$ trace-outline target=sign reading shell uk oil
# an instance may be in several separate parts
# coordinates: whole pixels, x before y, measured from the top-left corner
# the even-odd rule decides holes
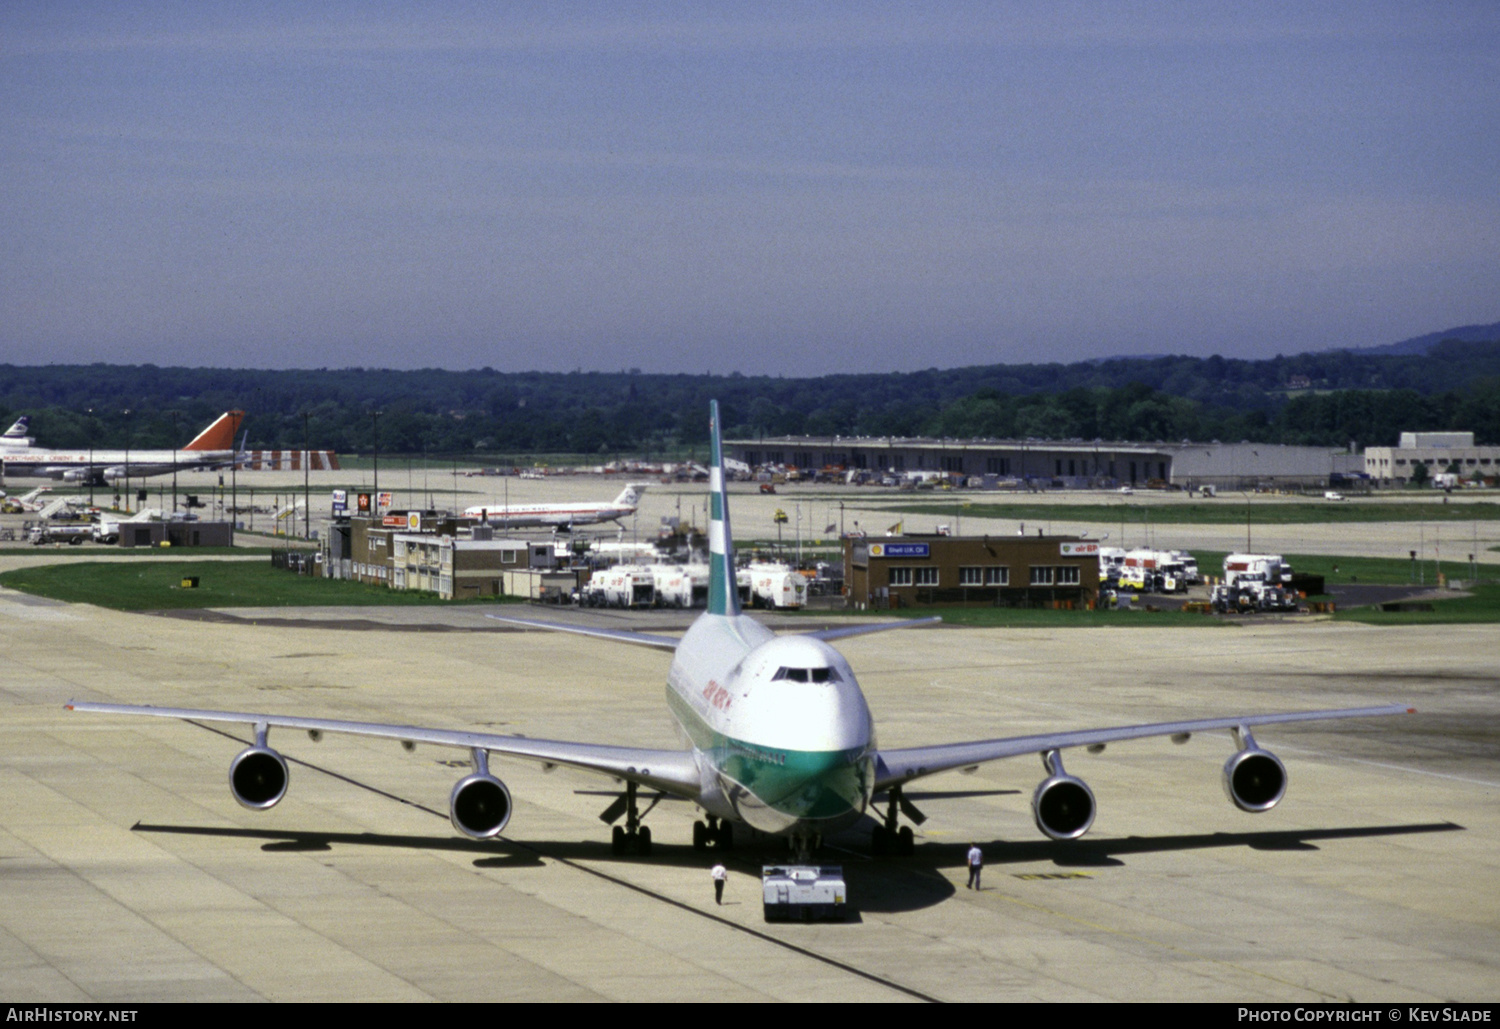
[[[930,558],[930,547],[929,543],[904,542],[902,543],[869,543],[869,555],[873,558]]]

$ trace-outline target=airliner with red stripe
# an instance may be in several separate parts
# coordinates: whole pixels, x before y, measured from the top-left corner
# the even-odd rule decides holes
[[[55,450],[33,445],[0,449],[0,463],[6,476],[51,478],[74,482],[112,483],[119,480],[158,475],[178,470],[224,468],[236,463],[234,437],[244,417],[244,411],[227,411],[180,449],[136,449],[110,450],[83,448]]]
[[[564,529],[608,521],[618,522],[636,512],[641,496],[648,487],[645,483],[630,483],[611,503],[489,504],[474,505],[465,510],[466,517],[482,520],[493,526],[514,528],[547,526]]]

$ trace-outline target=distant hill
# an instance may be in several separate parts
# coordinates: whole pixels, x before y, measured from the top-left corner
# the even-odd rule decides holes
[[[1428,355],[1436,344],[1449,340],[1456,340],[1464,342],[1484,342],[1500,340],[1500,322],[1491,324],[1463,326],[1424,335],[1391,344],[1361,348],[1345,348],[1345,352],[1356,355],[1367,356],[1396,355]]]

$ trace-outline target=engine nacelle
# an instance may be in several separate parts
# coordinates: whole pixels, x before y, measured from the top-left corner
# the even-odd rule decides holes
[[[115,483],[125,480],[127,476],[127,469],[123,466],[110,466],[103,470],[101,477],[105,483],[113,485]]]
[[[1037,828],[1044,834],[1054,840],[1073,840],[1082,837],[1092,825],[1096,809],[1095,800],[1091,790],[1082,780],[1062,772],[1059,764],[1057,772],[1041,782],[1033,794],[1032,807]]]
[[[1273,754],[1254,746],[1239,750],[1227,761],[1223,770],[1223,785],[1227,796],[1236,807],[1245,812],[1258,813],[1270,810],[1284,797],[1287,786],[1287,774],[1283,763]]]
[[[507,826],[512,810],[511,795],[503,782],[486,772],[475,772],[460,780],[455,786],[450,797],[450,817],[455,829],[472,838],[487,839],[497,836]]]
[[[64,471],[61,475],[61,480],[68,482],[85,482],[91,473],[87,470],[81,469],[71,469]]]
[[[265,810],[274,806],[285,796],[289,781],[288,765],[280,754],[266,746],[258,745],[244,750],[232,762],[229,771],[229,784],[233,795],[240,804],[252,810]]]

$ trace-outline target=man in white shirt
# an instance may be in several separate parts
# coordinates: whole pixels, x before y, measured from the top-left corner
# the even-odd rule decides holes
[[[722,905],[722,898],[727,878],[727,869],[722,863],[718,863],[711,869],[711,873],[714,883],[716,904]]]
[[[972,843],[967,853],[968,874],[968,882],[966,888],[979,890],[983,858],[982,852],[976,843]]]

